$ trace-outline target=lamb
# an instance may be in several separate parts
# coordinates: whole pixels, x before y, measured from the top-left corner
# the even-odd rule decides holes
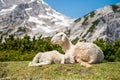
[[[38,53],[29,64],[28,66],[41,66],[50,64],[54,63],[57,64],[61,63],[62,65],[64,62],[64,55],[55,50],[51,51],[41,53],[43,52],[40,52]]]
[[[84,42],[79,42],[75,44],[77,45],[73,45],[66,35],[67,34],[65,34],[62,32],[61,32],[57,34],[52,37],[51,42],[53,44],[57,44],[62,47],[62,48],[65,53],[65,61],[67,61],[69,63],[73,63],[77,62],[81,63],[81,65],[86,67],[90,67],[92,66],[91,64],[99,63],[104,59],[104,55],[101,49],[96,45],[92,43]]]

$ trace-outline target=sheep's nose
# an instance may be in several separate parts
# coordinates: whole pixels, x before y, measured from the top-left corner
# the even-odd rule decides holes
[[[53,45],[57,43],[55,42],[57,41],[51,40],[51,44],[53,44]]]
[[[51,40],[52,45],[54,42],[54,40]]]

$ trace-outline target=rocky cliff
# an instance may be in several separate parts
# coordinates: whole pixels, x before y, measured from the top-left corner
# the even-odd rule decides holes
[[[72,25],[70,32],[71,30],[70,38],[73,39],[77,38],[77,37],[81,40],[91,41],[89,42],[96,40],[96,38],[102,38],[106,41],[111,41],[113,42],[119,39],[120,39],[120,4],[115,4],[117,5],[106,6],[102,8],[96,10],[88,14],[81,18],[76,19],[74,22],[73,27]]]
[[[66,31],[68,26],[70,26],[72,22],[71,19],[62,14],[58,12],[52,8],[46,3],[42,0],[0,0],[0,35],[4,35],[2,36],[6,37],[10,34],[14,34],[17,37],[21,37],[27,34],[33,37],[34,36],[39,36],[41,35],[45,37],[50,36],[51,36],[57,32],[64,31]]]
[[[3,35],[4,37],[8,37],[9,34],[14,34],[16,38],[17,37],[22,37],[26,34],[31,36],[31,37],[35,36],[39,36],[42,35],[43,37],[52,36],[58,32],[65,32],[69,35],[71,40],[76,39],[74,38],[79,38],[80,40],[84,40],[92,42],[93,41],[97,39],[95,38],[102,38],[106,41],[111,41],[113,42],[119,39],[120,39],[120,4],[113,5],[107,6],[104,7],[91,12],[83,17],[75,20],[68,17],[58,12],[52,8],[46,3],[42,0],[0,0],[0,35]]]

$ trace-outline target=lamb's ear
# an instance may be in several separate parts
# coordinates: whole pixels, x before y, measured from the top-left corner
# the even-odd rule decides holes
[[[65,35],[61,35],[62,37],[62,41],[65,41],[66,40],[66,36]]]

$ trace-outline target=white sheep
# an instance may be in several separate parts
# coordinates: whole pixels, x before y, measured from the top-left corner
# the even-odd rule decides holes
[[[51,42],[52,44],[56,44],[60,45],[65,53],[65,61],[67,61],[69,63],[73,63],[77,62],[82,63],[80,64],[86,67],[91,67],[90,63],[91,64],[95,63],[99,63],[104,59],[104,55],[101,49],[96,45],[92,43],[83,42],[79,42],[75,45],[73,45],[66,35],[67,34],[65,34],[62,32],[61,32],[57,34],[52,37]]]
[[[28,66],[40,66],[47,65],[53,63],[58,64],[59,63],[63,64],[64,62],[64,55],[55,50],[51,51],[41,53],[43,52],[40,52],[38,53],[29,64]]]

